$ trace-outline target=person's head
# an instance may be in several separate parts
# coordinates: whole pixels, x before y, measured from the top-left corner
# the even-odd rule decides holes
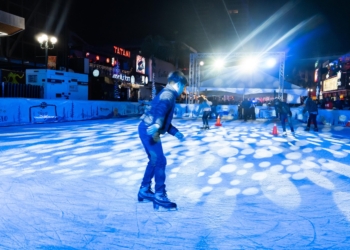
[[[205,95],[200,95],[199,99],[198,97],[199,103],[200,103],[204,102],[206,99]]]
[[[198,100],[200,104],[203,103],[204,99],[201,95],[198,99]]]
[[[183,92],[186,86],[188,86],[188,81],[185,75],[180,71],[174,71],[170,73],[169,72],[168,79],[168,84],[172,85],[173,88],[177,91],[179,95]]]

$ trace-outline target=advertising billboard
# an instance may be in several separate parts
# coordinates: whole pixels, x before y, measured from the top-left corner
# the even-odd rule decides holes
[[[141,74],[145,74],[145,58],[139,55],[137,55],[136,58],[136,72]]]
[[[48,56],[47,68],[50,69],[51,69],[55,70],[56,68],[56,63],[57,59],[56,56]]]
[[[324,80],[323,85],[323,90],[324,92],[328,91],[337,90],[338,88],[338,77],[335,77],[331,78]]]

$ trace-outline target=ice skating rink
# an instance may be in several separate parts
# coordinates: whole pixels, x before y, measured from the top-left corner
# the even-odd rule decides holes
[[[201,120],[173,120],[173,124],[185,134],[186,140],[180,141],[170,135],[163,136],[162,141],[168,164],[166,181],[169,198],[177,203],[179,210],[174,212],[155,212],[151,203],[137,203],[137,194],[147,161],[146,155],[137,134],[138,118],[5,127],[1,127],[0,142],[0,212],[0,249],[230,249],[350,249],[350,128],[340,127],[320,128],[320,132],[304,132],[305,124],[296,123],[296,137],[271,136],[273,123],[265,121],[243,121],[222,122],[223,127],[215,127],[212,119],[210,131],[200,131]],[[282,132],[278,122],[278,133]]]

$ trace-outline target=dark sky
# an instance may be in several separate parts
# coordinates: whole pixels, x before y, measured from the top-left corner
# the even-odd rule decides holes
[[[70,11],[69,27],[87,42],[93,45],[98,44],[124,44],[131,41],[142,39],[149,35],[159,35],[168,40],[178,40],[184,42],[198,51],[202,53],[222,52],[236,48],[247,51],[258,51],[262,50],[279,51],[286,51],[291,55],[297,55],[301,57],[314,57],[332,54],[342,54],[350,51],[350,0],[302,0],[298,1],[276,0],[239,0],[235,2],[249,2],[249,6],[244,4],[240,13],[246,13],[244,22],[247,28],[234,31],[241,25],[230,18],[226,10],[230,8],[231,0],[114,0],[86,1],[82,6],[82,1],[73,0]],[[260,27],[260,32],[247,41],[244,40]],[[273,19],[269,25],[263,25],[269,18]],[[243,45],[238,48],[239,44]]]

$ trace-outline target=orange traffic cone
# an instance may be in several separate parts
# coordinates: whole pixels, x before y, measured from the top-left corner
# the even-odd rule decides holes
[[[220,117],[219,115],[215,124],[215,126],[222,126],[221,122],[220,121]]]
[[[273,127],[272,134],[273,135],[278,135],[276,123],[275,123]]]
[[[345,126],[346,127],[350,127],[350,121],[348,121]]]

